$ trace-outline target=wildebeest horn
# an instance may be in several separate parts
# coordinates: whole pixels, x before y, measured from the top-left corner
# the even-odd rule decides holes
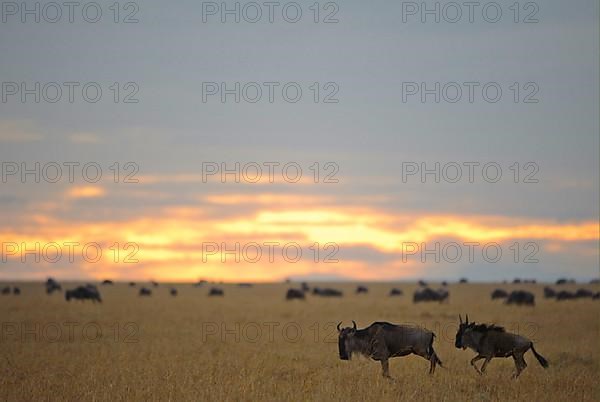
[[[459,319],[461,325],[463,323],[461,315],[459,313]]]
[[[468,314],[466,315],[466,319],[465,323],[468,324],[469,322],[468,318]]]
[[[356,330],[357,328],[357,326],[354,320],[352,320],[353,325],[353,329]]]
[[[338,326],[336,327],[339,333],[341,331],[340,328],[340,324],[341,326],[342,322],[340,322],[336,325]]]

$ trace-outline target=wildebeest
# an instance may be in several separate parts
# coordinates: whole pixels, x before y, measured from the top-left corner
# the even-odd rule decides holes
[[[152,295],[152,291],[150,289],[143,287],[139,289],[138,295],[141,296],[150,296]]]
[[[468,280],[466,278],[461,278],[459,281],[459,283],[465,284],[463,283],[468,283]]]
[[[305,295],[303,291],[299,289],[290,288],[286,293],[286,295],[285,299],[288,300],[298,299],[303,300],[305,299]]]
[[[516,290],[511,292],[507,299],[505,303],[507,304],[526,305],[535,306],[535,298],[534,294],[528,291],[520,290]]]
[[[551,288],[546,286],[545,288],[544,286],[544,297],[547,298],[552,298],[556,297],[556,292],[555,290]]]
[[[62,289],[61,285],[56,281],[52,278],[48,278],[45,284],[47,294],[51,294],[55,291],[61,291]]]
[[[7,295],[11,293],[11,289],[10,286],[7,286],[3,288],[1,292],[3,296],[4,295]]]
[[[496,299],[507,298],[509,293],[504,290],[500,289],[495,289],[492,293],[491,295],[491,299],[494,300]]]
[[[206,280],[200,280],[192,286],[196,287],[202,287],[206,282]]]
[[[112,285],[114,284],[112,280],[109,280],[107,279],[102,281],[102,285]]]
[[[572,292],[564,290],[557,292],[556,296],[556,300],[559,301],[566,300],[575,299],[575,294]]]
[[[590,280],[590,282],[588,283],[593,284],[598,284],[600,283],[600,279],[598,278],[597,278]]]
[[[441,285],[444,287],[448,286],[448,285],[447,281],[442,281]]]
[[[310,288],[309,286],[306,282],[302,282],[301,285],[301,287],[302,291],[307,292],[311,289]]]
[[[154,281],[151,281],[151,283],[153,287],[157,287],[159,286],[158,282]]]
[[[594,300],[596,300],[600,299],[600,292],[596,292],[593,296],[592,299]]]
[[[170,291],[170,295],[173,296],[177,296],[178,294],[178,293],[177,289],[173,288],[171,288]]]
[[[360,285],[358,287],[357,285],[356,292],[357,294],[364,293],[368,293],[368,288],[366,286]]]
[[[418,285],[422,287],[426,287],[428,286],[427,282],[426,282],[423,280],[419,280],[418,283]]]
[[[463,350],[467,348],[474,350],[478,354],[469,362],[479,374],[483,374],[489,361],[495,357],[513,357],[516,368],[516,372],[512,378],[517,378],[527,365],[524,359],[524,355],[530,348],[541,366],[547,369],[548,365],[547,360],[536,351],[532,341],[522,336],[506,332],[504,328],[499,326],[473,323],[469,323],[468,314],[464,323],[459,314],[459,327],[455,341],[455,347]],[[474,363],[481,359],[486,359],[480,369]]]
[[[574,279],[560,278],[556,281],[556,285],[561,285],[571,283],[575,283],[575,281]]]
[[[136,283],[134,282],[129,282],[129,286],[131,287],[135,287],[136,285]]]
[[[396,288],[392,288],[390,291],[389,296],[399,296],[403,295],[403,291],[400,289]]]
[[[519,278],[515,278],[512,283],[515,284],[519,284],[521,283],[521,279]]]
[[[87,299],[91,300],[95,303],[96,301],[102,303],[99,291],[94,285],[89,285],[84,286],[80,286],[74,289],[68,290],[65,293],[65,297],[66,301],[70,301],[72,299],[81,300],[83,301]]]
[[[214,287],[210,289],[208,296],[224,296],[224,292],[223,290],[219,288]]]
[[[13,294],[16,295],[20,295],[21,293],[21,291],[19,287],[13,287]]]
[[[434,290],[430,288],[426,288],[421,290],[416,290],[413,296],[413,302],[415,303],[419,302],[432,301],[444,302],[448,299],[449,295],[448,291],[444,289]]]
[[[591,291],[586,289],[580,288],[580,290],[579,288],[575,294],[576,299],[577,298],[592,298],[594,295],[595,294]]]
[[[327,288],[322,288],[315,287],[313,290],[312,294],[315,295],[325,297],[342,297],[343,293],[340,291],[335,289]]]
[[[363,329],[357,329],[356,324],[353,320],[353,327],[340,328],[341,322],[337,325],[339,354],[340,360],[350,360],[354,352],[381,362],[383,376],[390,378],[388,358],[405,356],[411,354],[415,354],[429,360],[430,364],[429,374],[434,374],[436,364],[443,365],[433,348],[435,333],[418,327],[392,324],[387,322],[375,322]]]

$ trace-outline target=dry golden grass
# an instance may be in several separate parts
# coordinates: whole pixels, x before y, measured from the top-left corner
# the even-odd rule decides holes
[[[67,302],[58,293],[47,297],[41,284],[21,284],[22,296],[0,296],[0,313],[2,320],[0,387],[2,399],[9,400],[434,400],[591,400],[599,400],[599,302],[590,300],[558,302],[542,298],[542,285],[455,284],[450,286],[450,302],[446,304],[429,303],[413,305],[411,301],[415,284],[371,284],[368,295],[354,295],[354,284],[328,285],[345,290],[346,297],[339,299],[310,298],[305,301],[285,302],[286,284],[265,284],[246,289],[224,284],[225,298],[206,297],[208,289],[179,284],[179,297],[171,297],[164,283],[148,298],[137,297],[137,289],[126,285],[100,286],[104,304]],[[362,327],[379,320],[401,323],[413,322],[434,330],[438,335],[434,347],[446,367],[428,376],[428,362],[417,356],[391,359],[390,369],[394,382],[382,378],[379,363],[362,358],[346,361],[339,361],[334,323],[341,320],[348,326],[353,318]],[[512,359],[492,359],[485,376],[479,376],[468,363],[475,353],[456,349],[453,344],[458,313],[468,313],[472,320],[498,323],[534,339],[536,349],[550,361],[550,369],[544,370],[529,351],[525,357],[529,365],[518,380],[510,380],[514,365]],[[494,287],[530,289],[536,293],[537,305],[533,308],[508,306],[490,300],[489,294]],[[85,324],[89,338],[96,336],[95,326],[97,322],[103,334],[96,342],[87,341],[82,330]],[[390,298],[386,294],[393,285],[404,289],[405,296]],[[303,331],[296,341],[284,338],[284,325],[290,338],[296,338],[295,327]],[[276,323],[271,340],[268,323]],[[52,343],[59,327],[62,339]],[[70,340],[69,322],[76,323]],[[263,330],[257,340],[257,326]]]

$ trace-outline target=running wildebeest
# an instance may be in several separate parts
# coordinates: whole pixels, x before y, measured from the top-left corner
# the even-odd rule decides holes
[[[136,283],[134,282],[129,282],[129,286],[131,287],[135,287],[136,285]]]
[[[141,288],[140,289],[138,295],[141,296],[150,296],[152,295],[152,291],[150,289],[143,287]]]
[[[10,286],[7,286],[3,288],[1,292],[3,296],[4,295],[7,295],[11,293],[11,289]]]
[[[535,306],[535,297],[533,293],[527,291],[521,290],[516,290],[511,292],[505,303],[507,304],[526,305]]]
[[[441,285],[444,287],[448,286],[448,285],[447,281],[442,281]]]
[[[461,278],[459,281],[459,283],[464,284],[464,283],[468,283],[468,280],[465,278]]]
[[[412,353],[429,360],[430,364],[429,374],[434,374],[436,364],[443,365],[433,348],[435,333],[418,327],[392,324],[387,322],[375,322],[363,329],[357,329],[356,324],[353,320],[353,327],[340,328],[341,322],[337,325],[339,354],[340,360],[350,360],[354,353],[358,353],[377,361],[381,362],[383,377],[390,378],[388,358],[405,356]]]
[[[114,284],[112,280],[107,280],[109,279],[102,281],[102,285],[112,285]]]
[[[390,291],[389,296],[399,296],[403,295],[403,291],[400,289],[396,288],[392,288]]]
[[[19,287],[13,287],[13,294],[16,295],[20,295],[21,293],[21,291]]]
[[[600,299],[600,292],[598,292],[594,294],[592,298],[593,300],[597,300]]]
[[[497,299],[506,298],[508,297],[508,293],[504,290],[500,289],[496,289],[492,292],[491,297],[492,301],[493,300]]]
[[[306,292],[310,291],[310,287],[309,286],[306,282],[302,282],[301,285],[301,287],[302,291]]]
[[[521,279],[519,278],[515,278],[512,283],[515,284],[519,284],[521,283]]]
[[[455,347],[464,349],[469,348],[477,352],[477,355],[472,359],[470,363],[479,374],[483,374],[489,361],[495,357],[513,357],[517,372],[512,376],[516,379],[527,366],[523,356],[530,348],[541,366],[547,369],[548,365],[547,360],[536,351],[531,341],[523,336],[506,332],[504,328],[499,326],[473,323],[469,323],[467,314],[465,322],[462,321],[462,317],[459,314],[459,327],[455,341]],[[481,359],[485,359],[481,369],[477,368],[475,362]]]
[[[305,295],[303,291],[299,289],[289,288],[286,294],[286,300],[291,300],[296,299],[305,300]]]
[[[575,299],[575,294],[569,291],[562,290],[564,291],[559,291],[556,295],[556,300],[559,301]]]
[[[449,295],[448,291],[444,290],[445,289],[434,290],[430,288],[426,288],[421,290],[416,290],[413,296],[413,302],[416,303],[418,302],[433,301],[443,302],[447,300]]]
[[[364,286],[360,285],[356,287],[356,294],[364,293],[368,293],[368,288]]]
[[[313,290],[312,294],[315,295],[325,297],[342,297],[343,293],[340,291],[335,289],[327,288],[322,288],[315,287]]]
[[[224,296],[224,292],[223,290],[219,288],[214,287],[210,289],[208,296]]]
[[[45,284],[47,294],[51,294],[55,291],[62,291],[62,288],[60,284],[52,278],[48,278]]]
[[[575,280],[573,279],[561,278],[556,281],[556,285],[571,284],[575,283]]]
[[[423,280],[419,280],[418,283],[418,285],[422,287],[426,287],[428,286],[427,282],[426,282]]]
[[[546,286],[545,288],[544,286],[544,297],[547,298],[552,298],[556,297],[556,291],[551,288]]]
[[[66,301],[70,301],[72,299],[81,300],[83,301],[87,299],[91,300],[95,303],[96,301],[102,303],[101,297],[99,292],[95,286],[91,285],[84,286],[80,286],[74,289],[68,290],[65,293],[65,297]]]
[[[177,296],[178,294],[178,293],[177,289],[173,288],[171,288],[170,291],[170,295],[173,296]]]
[[[594,293],[589,290],[581,288],[580,289],[579,288],[575,294],[576,299],[577,298],[592,298],[594,294]]]
[[[160,285],[155,281],[151,281],[152,286],[154,287],[158,287]]]

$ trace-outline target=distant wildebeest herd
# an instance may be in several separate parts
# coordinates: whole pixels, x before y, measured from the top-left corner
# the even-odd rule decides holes
[[[327,287],[310,287],[306,282],[302,282],[299,288],[289,288],[285,295],[285,300],[305,300],[308,293],[318,297],[330,297],[339,298],[345,294],[340,290]],[[442,282],[442,287],[436,290],[429,287],[426,281],[421,280],[417,283],[420,287],[413,294],[413,303],[428,302],[432,301],[441,303],[449,301],[450,294],[447,288],[447,281]],[[535,306],[535,296],[532,292],[524,290],[514,290],[510,292],[499,288],[491,292],[491,300],[502,299],[507,305]],[[589,299],[596,300],[600,299],[600,292],[594,292],[588,289],[581,288],[576,291],[557,290],[547,286],[543,289],[544,299],[555,299],[559,301],[581,299]],[[65,291],[65,298],[68,302],[72,299],[79,300],[90,300],[94,302],[102,302],[101,296],[97,286],[89,283],[84,286],[79,286]],[[62,285],[52,278],[48,278],[45,284],[47,295],[56,292],[62,292]],[[0,294],[5,295],[11,294],[20,295],[21,291],[19,287],[6,286],[0,289]],[[224,296],[226,292],[221,288],[214,286],[208,290],[207,296]],[[391,297],[403,296],[405,291],[394,286],[387,294]],[[152,296],[153,292],[150,287],[139,287],[138,296]],[[364,285],[358,285],[355,290],[355,295],[368,294],[370,289]],[[573,280],[562,278],[556,281],[556,285],[573,284]],[[536,280],[523,280],[516,278],[512,284],[525,283],[536,283]],[[252,283],[237,283],[238,288],[252,288]],[[168,293],[175,298],[179,293],[176,288],[169,288]],[[115,284],[112,280],[106,279],[100,283],[105,286],[111,286]],[[202,280],[192,285],[196,287],[203,287],[208,281]],[[160,287],[157,281],[150,281],[150,285],[154,288]],[[136,287],[136,282],[129,282],[129,287]],[[599,280],[593,279],[590,284],[599,284]],[[467,283],[466,278],[462,278],[459,283]]]

